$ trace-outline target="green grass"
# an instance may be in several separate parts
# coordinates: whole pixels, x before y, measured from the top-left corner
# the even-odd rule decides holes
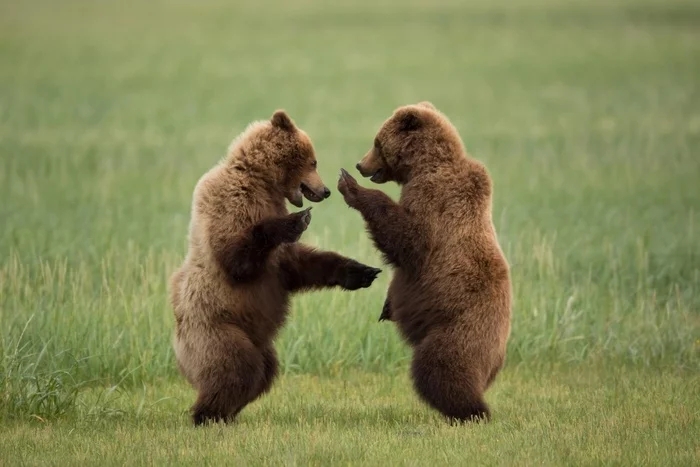
[[[582,0],[434,1],[364,0],[333,4],[319,1],[271,2],[65,2],[0,0],[0,431],[0,463],[194,461],[206,454],[212,462],[236,459],[262,462],[445,463],[476,459],[489,463],[563,463],[686,464],[698,462],[700,345],[700,103],[700,7],[692,0]],[[376,323],[390,276],[387,270],[371,289],[350,293],[327,291],[297,298],[278,345],[284,376],[273,394],[246,410],[238,427],[191,431],[185,412],[193,398],[177,373],[170,344],[173,319],[167,300],[167,278],[184,257],[192,189],[198,178],[223,155],[230,141],[251,121],[269,117],[276,108],[285,108],[314,141],[324,181],[333,188],[339,167],[351,168],[370,146],[378,127],[396,106],[428,99],[453,119],[471,153],[487,164],[495,183],[494,220],[512,269],[514,293],[513,328],[506,369],[489,396],[496,418],[490,426],[449,429],[415,400],[405,376],[410,354],[391,325]],[[318,206],[303,240],[377,265],[381,262],[357,217],[336,194]]]
[[[513,368],[504,374],[490,396],[498,408],[494,423],[473,427],[452,427],[415,400],[407,377],[390,378],[374,374],[350,372],[335,379],[305,375],[283,377],[268,397],[244,411],[236,425],[194,429],[183,423],[183,410],[194,394],[182,384],[159,383],[127,392],[93,391],[82,395],[76,415],[52,422],[37,418],[0,425],[0,453],[17,464],[36,465],[51,464],[80,465],[98,460],[109,465],[201,465],[204,458],[208,464],[243,465],[283,464],[300,465],[466,465],[597,465],[601,463],[644,465],[697,465],[697,435],[700,431],[699,375],[683,376],[671,371],[629,370],[621,371],[591,367],[574,369],[542,367],[536,371]]]

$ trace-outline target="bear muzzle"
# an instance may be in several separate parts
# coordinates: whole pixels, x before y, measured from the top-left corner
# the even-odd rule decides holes
[[[302,182],[300,188],[301,192],[306,199],[313,202],[319,202],[329,197],[332,192],[324,185],[315,189],[313,189],[309,186],[306,183]]]
[[[389,172],[382,159],[377,153],[375,149],[371,149],[361,161],[356,164],[356,168],[364,178],[369,178],[372,182],[380,184],[388,181],[388,174]]]

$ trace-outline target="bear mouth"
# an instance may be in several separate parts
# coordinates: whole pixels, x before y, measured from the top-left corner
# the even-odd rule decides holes
[[[370,177],[370,181],[380,184],[386,182],[387,180],[387,171],[383,168],[379,168],[378,170],[373,173]]]
[[[319,202],[321,201],[325,198],[314,191],[312,190],[302,182],[299,190],[303,196],[307,199],[312,202]]]
[[[323,201],[324,197],[318,194],[303,183],[301,183],[300,187],[288,196],[287,198],[292,205],[299,208],[303,207],[303,198],[305,198],[312,202],[318,202]]]
[[[288,195],[287,198],[290,203],[296,207],[300,208],[303,207],[303,199],[302,190],[299,188],[293,192]]]

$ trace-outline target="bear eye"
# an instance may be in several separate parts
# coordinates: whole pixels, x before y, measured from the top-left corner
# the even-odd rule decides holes
[[[317,167],[317,162],[315,159],[312,163],[312,167],[315,168]]]
[[[374,146],[376,149],[380,149],[380,143],[378,138],[375,138],[374,141]]]

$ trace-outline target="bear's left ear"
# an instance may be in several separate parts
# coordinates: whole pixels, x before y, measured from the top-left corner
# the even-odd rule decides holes
[[[271,122],[273,126],[281,129],[287,131],[293,131],[295,128],[295,124],[289,116],[284,110],[278,110],[272,115]]]
[[[432,110],[437,110],[437,109],[431,102],[427,101],[423,101],[421,102],[420,102],[416,105]]]
[[[419,129],[423,124],[422,118],[418,110],[414,108],[405,108],[398,111],[396,116],[398,121],[399,131],[413,131]]]

